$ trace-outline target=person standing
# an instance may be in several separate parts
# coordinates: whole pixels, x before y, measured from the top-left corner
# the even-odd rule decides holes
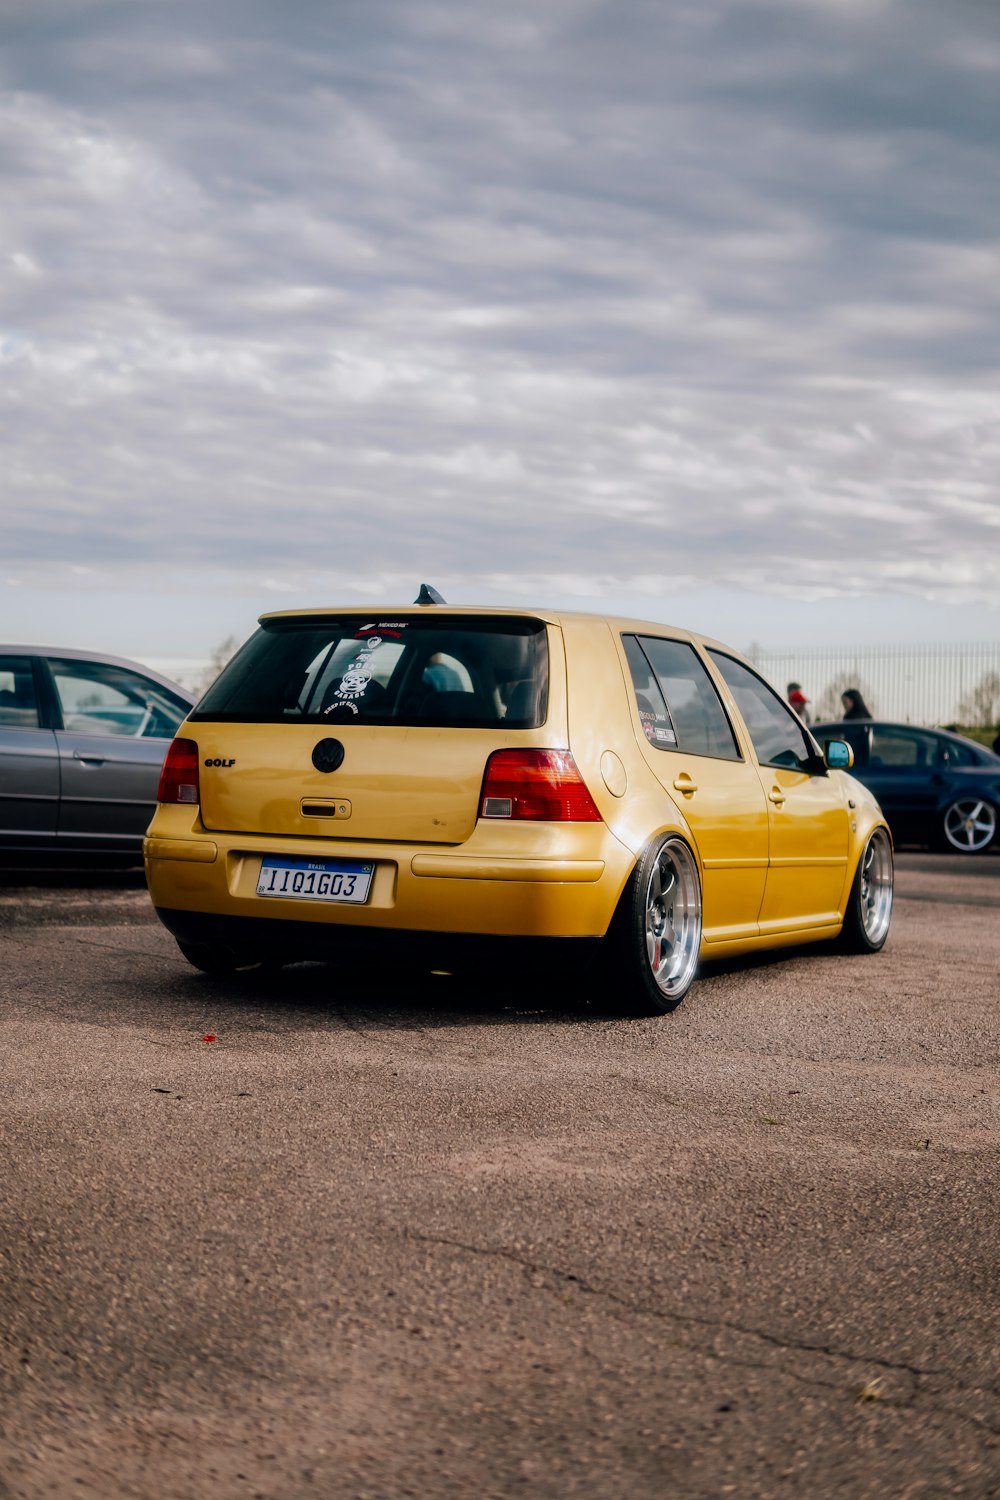
[[[811,717],[809,711],[807,698],[798,682],[790,682],[787,687],[787,699],[794,712],[807,724],[811,723]]]
[[[848,688],[840,695],[844,712],[842,716],[844,720],[861,719],[870,719],[872,715],[859,689],[853,688]]]

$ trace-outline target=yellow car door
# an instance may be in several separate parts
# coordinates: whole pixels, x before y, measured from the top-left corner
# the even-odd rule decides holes
[[[768,874],[758,923],[762,934],[828,925],[840,922],[850,840],[849,811],[840,778],[829,774],[801,722],[774,690],[745,664],[714,648],[709,654],[731,693],[751,740],[768,809],[769,837]]]
[[[755,764],[742,753],[717,689],[695,648],[688,642],[659,636],[626,634],[622,642],[635,692],[645,759],[690,828],[702,866],[705,944],[755,937],[767,878],[769,841],[767,804]]]

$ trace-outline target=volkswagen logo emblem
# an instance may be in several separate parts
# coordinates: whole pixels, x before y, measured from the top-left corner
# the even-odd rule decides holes
[[[323,773],[333,772],[342,764],[345,754],[344,746],[340,741],[334,738],[328,738],[318,742],[312,753],[312,763],[317,770]]]

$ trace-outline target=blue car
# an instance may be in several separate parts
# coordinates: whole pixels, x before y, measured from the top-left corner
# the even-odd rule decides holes
[[[847,740],[855,754],[852,774],[875,794],[897,842],[921,843],[950,852],[979,855],[994,845],[1000,821],[1000,756],[961,735],[878,720],[870,719],[821,723],[811,729],[821,744],[832,739]]]

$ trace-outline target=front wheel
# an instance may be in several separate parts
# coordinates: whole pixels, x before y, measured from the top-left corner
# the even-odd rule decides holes
[[[997,810],[989,801],[973,796],[965,796],[951,803],[944,813],[942,822],[943,848],[965,854],[981,853],[986,850],[992,842],[997,832]]]
[[[700,949],[702,926],[702,897],[697,861],[684,840],[672,835],[649,844],[622,897],[608,941],[609,981],[624,988],[620,1008],[634,1015],[666,1014],[680,1003],[694,979]]]
[[[893,859],[890,839],[884,828],[876,828],[867,841],[857,868],[849,897],[842,930],[842,944],[848,951],[867,953],[879,951],[885,943],[890,926],[893,898]]]

